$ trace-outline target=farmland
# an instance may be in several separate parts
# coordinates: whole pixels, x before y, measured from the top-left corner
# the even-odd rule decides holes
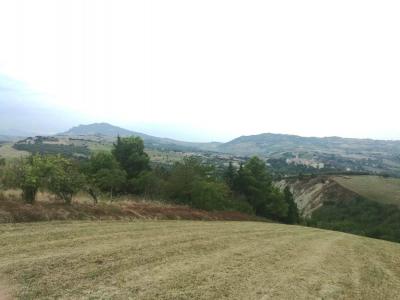
[[[40,298],[143,299],[264,299],[270,298],[301,299],[319,298],[328,299],[394,299],[400,297],[400,245],[393,243],[312,228],[257,222],[155,221],[76,221],[72,222],[43,222],[0,226],[0,262],[1,294],[25,299]]]

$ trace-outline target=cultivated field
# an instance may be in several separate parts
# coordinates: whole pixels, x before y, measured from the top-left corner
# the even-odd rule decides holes
[[[370,239],[346,234],[296,226],[256,222],[157,221],[83,221],[70,222],[30,223],[0,226],[0,266],[1,294],[24,299],[53,298],[76,299],[88,298],[119,299],[295,299],[400,299],[400,244]]]
[[[334,180],[344,187],[354,192],[371,200],[377,201],[383,203],[390,204],[394,204],[400,206],[400,179],[396,178],[387,178],[376,176],[335,176]]]

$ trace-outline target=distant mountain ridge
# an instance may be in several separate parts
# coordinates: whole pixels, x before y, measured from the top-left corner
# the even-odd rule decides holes
[[[353,151],[357,152],[372,151],[390,151],[400,154],[400,141],[386,140],[361,139],[334,137],[305,137],[293,135],[265,133],[261,134],[245,136],[239,137],[221,145],[218,148],[219,151],[244,155],[268,155],[277,152],[297,152],[308,151],[317,152],[322,150],[331,153],[335,153],[343,151]]]
[[[92,124],[84,125],[80,125],[73,127],[67,131],[56,135],[60,135],[75,136],[83,135],[81,136],[96,135],[101,135],[110,137],[123,136],[129,136],[133,135],[140,136],[146,136],[150,137],[150,136],[137,132],[129,130],[116,126],[106,123],[94,123]]]
[[[78,136],[82,136],[99,135],[107,137],[128,136],[140,136],[145,142],[150,143],[163,145],[168,144],[202,150],[210,150],[230,154],[247,156],[256,155],[270,156],[276,153],[293,152],[321,152],[335,154],[342,154],[342,152],[358,154],[365,153],[371,153],[390,152],[395,155],[400,154],[400,141],[346,138],[336,137],[305,137],[294,135],[265,133],[254,135],[242,136],[225,143],[212,142],[208,143],[198,143],[182,141],[166,138],[157,137],[142,133],[129,130],[106,123],[93,123],[95,124],[82,125],[76,126],[65,132],[57,135]]]
[[[174,151],[190,153],[201,152],[206,155],[217,155],[228,161],[232,156],[244,158],[256,155],[267,160],[270,166],[281,172],[291,173],[296,172],[310,172],[321,169],[325,172],[334,172],[347,171],[372,174],[383,174],[400,177],[400,141],[392,141],[331,137],[320,138],[316,137],[304,137],[293,135],[265,133],[256,135],[242,136],[225,143],[212,142],[208,143],[196,143],[158,137],[126,129],[106,123],[96,123],[76,126],[67,131],[54,136],[73,144],[77,144],[81,141],[86,140],[103,145],[112,144],[118,135],[122,137],[131,136],[138,136],[143,139],[146,148],[164,151]]]
[[[220,143],[213,142],[209,143],[198,143],[181,141],[172,139],[166,138],[157,137],[142,133],[129,130],[116,126],[112,125],[108,123],[92,123],[94,124],[82,125],[76,126],[65,132],[57,134],[64,136],[98,136],[98,135],[110,138],[114,138],[118,136],[124,137],[131,136],[137,136],[142,138],[147,146],[154,147],[158,147],[177,148],[186,151],[194,151],[198,150],[209,151],[213,151]]]

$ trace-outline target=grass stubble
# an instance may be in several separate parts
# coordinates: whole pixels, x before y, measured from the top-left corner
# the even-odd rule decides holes
[[[0,225],[0,285],[5,299],[13,297],[21,299],[87,299],[271,299],[400,299],[400,244],[366,238],[347,234],[297,226],[257,222],[211,221],[138,221],[84,221],[48,222]]]

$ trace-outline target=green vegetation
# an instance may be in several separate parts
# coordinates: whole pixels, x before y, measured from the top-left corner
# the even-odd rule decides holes
[[[121,166],[126,172],[128,177],[128,180],[137,177],[140,173],[144,171],[149,170],[149,159],[148,155],[144,151],[144,144],[142,139],[138,137],[130,137],[124,138],[118,137],[116,143],[113,148],[112,153]]]
[[[390,178],[379,176],[368,176],[338,176],[334,177],[334,180],[344,187],[368,199],[372,200],[386,204],[392,204],[396,205],[400,207],[400,178]]]
[[[400,191],[400,187],[394,184],[400,182],[400,179],[379,177],[375,176],[355,175],[341,176],[306,176],[302,179],[294,178],[283,180],[277,183],[282,189],[289,186],[295,197],[304,218],[305,217],[308,225],[316,227],[341,231],[376,238],[400,242],[400,207],[391,203],[395,203],[396,198],[390,200],[386,193],[395,197]],[[385,185],[386,190],[378,184],[392,183]],[[348,186],[340,184],[339,180],[343,180]],[[365,198],[366,193],[370,198]],[[374,194],[377,198],[371,198]]]
[[[340,233],[305,227],[257,222],[133,221],[82,221],[0,225],[0,263],[1,293],[19,299],[251,299],[398,299],[400,295],[400,245],[393,243]]]
[[[127,179],[127,174],[121,167],[113,155],[109,152],[104,151],[95,153],[91,156],[88,162],[83,163],[82,168],[83,173],[86,175],[87,183],[87,190],[97,204],[98,199],[98,195],[100,192],[109,194],[112,199],[114,193],[121,193],[125,187]]]
[[[37,156],[30,156],[32,157],[16,159],[13,163],[5,166],[2,175],[2,181],[4,186],[8,188],[14,188],[22,190],[22,195],[24,199],[27,203],[35,203],[36,195],[39,190],[44,184],[44,177],[46,170],[45,165],[44,158]]]
[[[236,175],[234,173],[233,183],[233,190],[238,193],[244,196],[254,209],[257,215],[267,217],[273,219],[282,221],[287,218],[288,210],[288,204],[285,200],[284,195],[276,188],[272,184],[272,179],[267,171],[265,163],[257,157],[252,157],[245,165],[241,165]]]
[[[298,208],[295,202],[292,194],[290,191],[289,187],[285,187],[284,192],[284,197],[286,202],[288,206],[288,210],[287,215],[284,221],[289,224],[296,224],[300,223],[300,216]]]
[[[272,181],[265,164],[260,158],[254,157],[249,160],[237,170],[231,163],[226,170],[221,170],[210,164],[206,164],[196,157],[187,157],[167,169],[160,166],[155,166],[151,169],[149,156],[145,153],[143,140],[138,137],[118,137],[111,152],[97,152],[92,154],[88,160],[76,160],[58,155],[34,155],[28,158],[10,162],[7,166],[3,181],[7,187],[22,189],[25,202],[34,203],[38,190],[45,190],[53,194],[67,204],[71,203],[73,196],[82,190],[87,191],[92,197],[96,204],[101,194],[107,194],[112,198],[114,194],[121,195],[129,193],[144,196],[151,199],[163,199],[171,202],[209,211],[239,211],[283,222],[298,223],[298,211],[288,190],[285,195],[272,185]],[[44,140],[36,138],[35,144],[41,145]]]
[[[63,144],[54,144],[37,142],[32,144],[24,143],[17,143],[13,146],[16,150],[28,152],[32,154],[52,155],[56,155],[61,154],[67,157],[87,157],[90,155],[90,151],[87,147],[81,146],[76,146],[72,144],[65,145]]]
[[[383,239],[391,241],[400,242],[400,210],[397,206],[385,204],[359,197],[354,199],[345,201],[337,201],[327,202],[313,213],[311,220],[308,221],[309,225],[321,228],[341,231],[376,238]]]
[[[47,169],[43,176],[43,178],[45,181],[44,187],[50,192],[54,194],[59,198],[65,201],[66,204],[71,204],[72,198],[75,195],[81,190],[84,184],[85,180],[84,176],[80,173],[77,165],[72,161],[67,159],[60,156],[49,156],[45,157],[42,157],[46,164],[45,168]]]
[[[226,183],[216,175],[215,169],[209,165],[203,165],[197,157],[189,157],[180,162],[176,163],[171,170],[166,182],[166,197],[176,203],[189,205],[198,208],[208,210],[236,210],[248,213],[253,213],[253,209],[249,203],[234,196]]]
[[[2,181],[6,188],[12,188],[21,189],[23,198],[27,203],[34,203],[39,189],[46,189],[53,193],[68,204],[70,204],[73,196],[82,188],[84,181],[83,175],[79,173],[77,165],[72,161],[60,156],[45,156],[36,155],[25,158],[20,158],[6,165],[2,174]]]

